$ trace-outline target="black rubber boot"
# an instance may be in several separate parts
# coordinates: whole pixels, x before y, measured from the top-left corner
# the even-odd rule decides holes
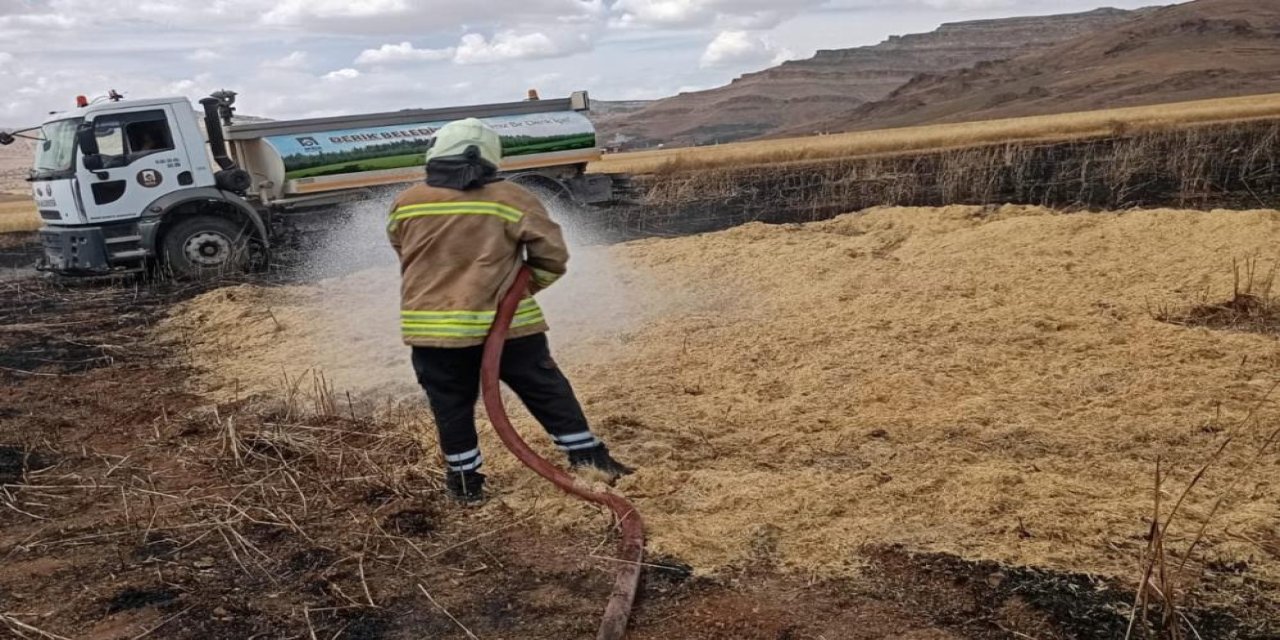
[[[449,496],[460,503],[473,504],[484,501],[486,497],[484,490],[485,475],[477,471],[451,471],[446,471],[446,486]]]
[[[569,452],[569,461],[571,469],[577,469],[587,467],[593,468],[609,476],[611,482],[621,477],[635,473],[633,469],[621,463],[613,458],[604,443],[589,449]]]

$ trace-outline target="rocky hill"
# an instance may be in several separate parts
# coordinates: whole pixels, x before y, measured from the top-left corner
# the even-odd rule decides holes
[[[1057,113],[1275,92],[1280,91],[1280,2],[1248,0],[1200,0],[1145,12],[1130,21],[1112,28],[1095,30],[1064,42],[1002,61],[976,64],[973,68],[918,76],[880,101],[848,108],[842,113],[781,131],[788,134],[865,129]]]
[[[609,116],[633,113],[651,104],[651,101],[644,100],[632,101],[610,101],[591,99],[591,114],[594,116]]]
[[[1124,24],[1140,13],[1114,9],[1101,9],[1085,13],[950,23],[930,33],[895,36],[874,46],[818,52],[813,58],[787,62],[779,66],[740,77],[727,86],[706,91],[686,93],[652,103],[634,112],[597,116],[603,139],[630,138],[629,146],[641,147],[661,143],[682,145],[714,143],[757,137],[843,114],[867,102],[881,100],[921,73],[967,68],[983,62],[1006,59],[1048,48],[1076,37]]]

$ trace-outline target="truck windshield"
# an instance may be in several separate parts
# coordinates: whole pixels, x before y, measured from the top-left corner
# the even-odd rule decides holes
[[[32,177],[35,180],[45,180],[65,177],[73,173],[73,163],[75,155],[75,143],[76,129],[83,119],[75,118],[47,123],[41,129],[41,140],[36,144],[37,149]]]

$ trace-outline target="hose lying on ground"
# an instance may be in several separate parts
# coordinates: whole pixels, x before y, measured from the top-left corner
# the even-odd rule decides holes
[[[570,475],[535,453],[512,426],[501,398],[500,381],[500,362],[509,328],[517,308],[527,291],[531,273],[527,267],[522,267],[514,283],[500,302],[495,321],[484,346],[482,365],[482,389],[485,408],[500,439],[520,461],[565,492],[587,501],[608,507],[619,521],[621,529],[620,557],[614,587],[603,616],[596,640],[620,640],[625,636],[627,624],[637,590],[643,558],[644,536],[642,519],[632,504],[621,496],[606,492],[597,492],[578,486]]]

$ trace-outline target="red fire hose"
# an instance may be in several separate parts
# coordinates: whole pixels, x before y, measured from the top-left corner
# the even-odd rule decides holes
[[[642,519],[633,505],[623,497],[613,493],[597,492],[578,486],[570,475],[534,452],[512,426],[502,401],[500,387],[500,362],[507,335],[518,305],[525,295],[532,274],[527,267],[522,267],[514,283],[500,302],[494,324],[484,346],[482,365],[482,389],[485,408],[500,439],[520,461],[565,492],[587,501],[608,507],[620,522],[621,532],[619,567],[612,592],[603,616],[596,640],[620,640],[625,637],[627,624],[636,594],[643,560],[644,535]]]

